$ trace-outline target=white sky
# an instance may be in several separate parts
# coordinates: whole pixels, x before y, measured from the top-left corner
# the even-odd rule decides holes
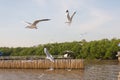
[[[82,39],[84,39],[88,41],[93,40],[97,40],[105,38],[111,39],[112,38],[120,38],[120,31],[119,33],[120,27],[120,0],[0,0],[0,47],[26,47],[42,44],[57,42],[77,41],[79,41]],[[24,21],[32,22],[37,19],[44,19],[42,18],[47,18],[51,19],[50,21],[46,22],[42,22],[37,25],[39,29],[27,29],[25,28],[27,25]],[[72,26],[68,26],[66,23],[65,25],[66,19],[67,21],[65,11],[68,9],[70,11],[70,15],[75,11],[77,12],[73,18]],[[82,37],[81,34],[85,34]]]

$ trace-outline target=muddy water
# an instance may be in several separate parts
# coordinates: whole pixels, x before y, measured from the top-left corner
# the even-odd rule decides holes
[[[84,73],[84,80],[118,80],[118,76],[120,71],[120,63],[116,60],[117,61],[108,60],[110,61],[105,60],[107,61],[98,61],[90,62],[87,64],[86,65]]]
[[[117,61],[95,61],[93,62],[89,62],[85,63],[85,68],[84,70],[62,69],[53,70],[47,69],[44,70],[40,69],[0,69],[0,80],[118,80],[118,75],[120,71],[120,63]]]

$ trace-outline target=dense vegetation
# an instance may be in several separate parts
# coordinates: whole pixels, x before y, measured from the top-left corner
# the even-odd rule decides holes
[[[26,56],[31,55],[31,56],[35,55],[39,56],[41,55],[45,55],[43,51],[43,48],[46,47],[47,47],[47,48],[52,55],[63,55],[66,50],[74,52],[71,55],[72,57],[77,58],[81,58],[96,59],[116,59],[117,50],[118,52],[119,50],[118,44],[120,41],[120,39],[110,39],[112,40],[107,39],[103,39],[101,40],[87,42],[86,40],[78,41],[71,42],[57,43],[48,44],[35,46],[33,47],[20,47],[14,48],[2,47],[1,46],[0,51],[3,52],[3,56]]]

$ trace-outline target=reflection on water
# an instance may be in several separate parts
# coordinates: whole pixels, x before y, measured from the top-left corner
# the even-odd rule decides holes
[[[119,63],[116,61],[99,61],[97,62],[91,62],[84,64],[86,65],[84,70],[72,70],[74,69],[70,70],[64,69],[50,70],[44,69],[46,70],[38,69],[0,69],[0,80],[119,80],[118,77],[120,70],[120,63]]]

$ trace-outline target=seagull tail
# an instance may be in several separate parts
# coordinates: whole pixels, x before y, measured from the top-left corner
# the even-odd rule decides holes
[[[71,23],[71,22],[64,22],[67,23],[70,27]]]

